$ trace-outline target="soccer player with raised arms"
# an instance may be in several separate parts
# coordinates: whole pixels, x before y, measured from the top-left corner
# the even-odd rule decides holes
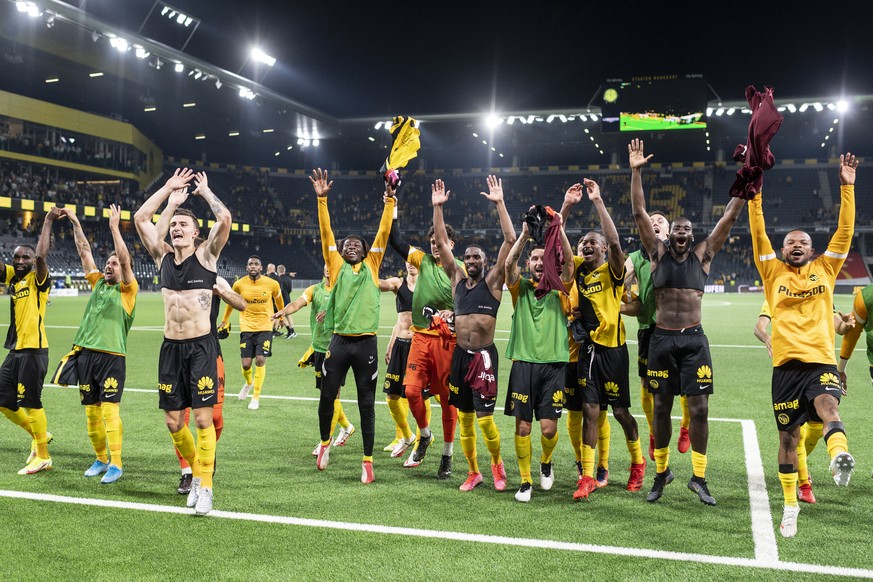
[[[792,230],[783,238],[782,253],[785,262],[778,259],[765,230],[761,192],[748,203],[755,264],[762,278],[766,298],[772,317],[772,335],[771,344],[773,356],[772,399],[780,443],[778,455],[779,477],[783,489],[784,509],[780,532],[785,537],[796,536],[799,507],[797,500],[797,448],[800,437],[800,428],[807,420],[824,423],[824,437],[831,460],[830,469],[836,485],[847,486],[856,463],[849,452],[845,428],[839,414],[841,384],[835,360],[833,302],[835,281],[849,252],[854,231],[855,210],[854,187],[858,160],[853,154],[840,155],[839,172],[841,201],[837,229],[823,254],[813,259],[815,252],[810,235],[801,230]]]

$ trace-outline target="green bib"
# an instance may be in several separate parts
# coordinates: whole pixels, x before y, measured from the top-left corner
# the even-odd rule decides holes
[[[642,311],[637,317],[640,329],[645,329],[655,324],[655,301],[651,276],[651,264],[649,259],[643,256],[642,250],[637,250],[629,255],[634,268],[638,285],[638,296],[642,303]]]
[[[530,280],[522,278],[519,283],[519,289],[512,321],[506,357],[513,360],[535,363],[556,363],[569,361],[569,350],[567,328],[567,317],[560,291],[554,289],[541,299],[536,299],[534,292],[535,288]]]
[[[380,313],[380,294],[378,286],[375,284],[369,268],[365,262],[359,263],[360,269],[356,272],[354,268],[344,261],[331,291],[325,321],[325,327],[340,335],[354,335],[375,334],[378,329]]]
[[[129,314],[125,311],[122,302],[121,284],[110,285],[106,283],[105,279],[100,278],[94,287],[90,297],[81,323],[73,343],[84,348],[100,351],[122,354],[126,354],[126,337],[134,319],[135,309]]]
[[[326,326],[327,315],[324,322],[318,322],[316,316],[319,312],[324,311],[328,308],[331,292],[327,290],[324,280],[322,282],[314,286],[310,308],[310,327],[312,331],[312,345],[314,350],[322,353],[327,351],[333,333],[332,329]]]
[[[425,306],[429,306],[436,310],[453,310],[452,284],[442,267],[436,263],[435,259],[430,254],[425,254],[421,261],[419,269],[419,275],[413,295],[412,320],[414,326],[427,329],[430,322],[423,316],[422,311]],[[463,264],[456,259],[457,266],[463,270]]]

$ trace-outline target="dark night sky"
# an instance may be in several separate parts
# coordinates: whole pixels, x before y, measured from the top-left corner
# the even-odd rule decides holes
[[[585,106],[604,79],[646,74],[702,73],[723,100],[742,99],[745,85],[775,85],[777,97],[832,96],[873,93],[873,35],[867,30],[873,9],[855,12],[849,5],[796,2],[756,14],[741,11],[742,3],[647,3],[645,8],[633,8],[634,3],[590,2],[503,4],[432,2],[282,2],[262,0],[172,0],[172,5],[203,20],[186,52],[235,73],[241,68],[250,44],[258,43],[279,61],[265,78],[265,85],[337,117],[377,116],[403,110],[422,114],[479,111],[500,111]],[[153,3],[147,0],[68,0],[100,17],[136,31]]]

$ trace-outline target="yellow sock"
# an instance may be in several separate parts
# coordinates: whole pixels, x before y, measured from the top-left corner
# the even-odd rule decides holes
[[[517,456],[521,482],[532,484],[531,471],[531,439],[530,435],[524,436],[515,435],[515,447]]]
[[[30,426],[30,421],[26,411],[22,408],[19,408],[16,412],[4,407],[0,407],[0,411],[13,423],[21,427],[32,439],[33,437]]]
[[[29,419],[30,425],[30,429],[37,446],[37,457],[45,459],[49,458],[47,447],[47,419],[44,409],[29,408],[25,410]]]
[[[548,438],[544,435],[541,435],[541,445],[542,449],[541,456],[541,463],[551,463],[553,453],[559,439],[558,432],[552,438]]]
[[[819,422],[808,422],[806,425],[806,434],[804,442],[807,455],[810,455],[823,435],[823,423]]]
[[[347,428],[350,426],[350,422],[347,417],[345,413],[341,403],[339,397],[334,401],[334,406],[336,413],[336,420],[339,425],[343,428]]]
[[[630,454],[631,463],[635,465],[641,465],[644,461],[639,438],[634,441],[626,440],[628,450]]]
[[[123,427],[120,415],[120,405],[117,403],[110,403],[104,402],[100,407],[102,414],[102,419],[105,423],[105,432],[110,454],[111,463],[121,469],[122,467],[122,451]]]
[[[338,418],[340,413],[336,406],[336,402],[340,399],[338,397],[334,402],[334,410],[333,415],[331,420],[330,431],[330,435],[333,435],[336,426],[338,421]]]
[[[611,427],[608,418],[608,411],[601,411],[598,418],[598,441],[597,445],[598,453],[598,466],[608,470],[609,466],[609,454],[611,438]]]
[[[192,470],[193,477],[197,478],[201,477],[201,467],[194,441],[193,435],[187,425],[177,432],[171,433],[171,437],[175,446],[184,459],[188,462]]]
[[[366,455],[362,457],[362,462],[368,462],[372,463],[373,461],[373,456],[366,456]]]
[[[475,412],[463,412],[459,410],[457,414],[460,434],[461,448],[469,466],[469,470],[474,473],[479,473],[478,463],[476,453]]]
[[[785,506],[798,506],[797,493],[798,473],[795,471],[787,472],[783,472],[783,466],[780,465],[779,477],[782,487]]]
[[[502,462],[500,452],[501,440],[499,431],[492,415],[489,415],[478,418],[478,424],[482,433],[485,443],[491,457],[491,464],[496,465]]]
[[[848,452],[848,447],[846,434],[841,431],[831,433],[829,437],[826,438],[826,443],[829,456],[832,460],[837,455],[844,452]]]
[[[409,426],[408,420],[409,416],[409,403],[407,398],[401,397],[398,401],[403,419],[407,421],[407,426]],[[396,434],[397,438],[403,438],[403,433],[399,426],[396,426]],[[411,432],[411,426],[410,428],[410,434]]]
[[[698,478],[705,479],[707,464],[707,457],[705,454],[701,454],[696,451],[692,450],[692,461],[693,475]]]
[[[404,410],[404,406],[401,402],[402,399],[392,399],[390,398],[387,400],[389,411],[396,427],[396,438],[409,439],[412,437],[412,432],[408,422],[408,416]]]
[[[809,477],[807,461],[808,457],[805,444],[805,440],[807,432],[807,425],[806,423],[800,426],[800,436],[796,450],[797,452],[797,477],[800,484],[804,484],[808,483]]]
[[[656,464],[656,472],[661,473],[665,472],[669,466],[669,446],[664,448],[656,448],[654,451],[655,460]]]
[[[582,461],[582,429],[583,415],[582,411],[573,411],[567,410],[567,428],[569,435],[570,441],[577,463]]]
[[[594,462],[595,452],[594,448],[583,443],[582,448],[582,458],[583,476],[594,478],[595,474],[595,467]]]
[[[263,385],[266,373],[266,366],[257,366],[257,364],[254,368],[253,381],[253,391],[252,398],[257,400],[260,396]]]
[[[681,427],[687,429],[688,429],[690,425],[690,413],[688,407],[687,400],[687,396],[680,396],[680,404],[682,411]]]
[[[641,387],[641,406],[646,418],[650,435],[653,431],[653,418],[654,400],[653,395],[644,384]]]
[[[104,463],[108,463],[109,459],[107,449],[107,434],[105,422],[103,418],[101,405],[86,405],[85,408],[87,433],[98,460]]]
[[[214,424],[206,428],[197,428],[197,451],[201,472],[201,487],[213,488],[213,479],[216,443],[216,434]]]
[[[242,374],[244,378],[245,383],[249,385],[253,384],[252,383],[252,381],[253,371],[251,367],[248,369],[242,368]]]

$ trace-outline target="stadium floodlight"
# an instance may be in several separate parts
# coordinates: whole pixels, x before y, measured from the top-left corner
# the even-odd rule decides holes
[[[808,109],[809,105],[808,103],[804,103],[802,104],[801,104],[798,110],[798,111],[802,113],[806,111]]]
[[[590,130],[587,128],[585,128],[584,131],[584,133],[588,134],[589,132],[590,134]]]
[[[262,130],[262,133],[273,133],[274,131],[274,129],[272,128],[266,128]]]
[[[235,137],[240,135],[240,132],[238,131],[232,131],[228,133],[229,138],[230,137]]]
[[[196,102],[190,102],[186,103],[183,103],[183,108],[191,108],[196,106]]]
[[[195,136],[195,140],[202,140],[206,138],[207,137],[203,134],[199,134]]]
[[[557,115],[553,114],[550,114],[546,120],[547,123],[552,123],[555,118],[557,118]]]
[[[784,112],[786,109],[786,107],[784,106],[779,106],[778,108],[777,106],[777,111],[780,112]]]
[[[166,16],[169,11],[171,10],[169,6],[164,6],[161,12],[161,16]]]
[[[490,148],[492,152],[495,152],[496,150],[496,148],[492,147]]]
[[[291,145],[287,146],[286,150],[290,151],[291,149],[292,151],[293,147],[294,146]]]
[[[839,100],[836,105],[836,109],[837,111],[842,113],[847,111],[849,107],[849,106],[848,102],[844,100]]]
[[[27,2],[27,15],[33,18],[39,17],[42,14],[39,8],[36,4],[32,2]]]
[[[482,140],[482,144],[485,145],[487,145],[488,141],[487,143],[487,140]]]
[[[59,82],[59,77],[54,76],[46,78],[45,83],[50,84]]]
[[[716,110],[715,115],[717,116],[721,116],[724,114],[725,110],[723,107],[720,107]]]
[[[276,61],[275,57],[273,57],[265,53],[261,48],[257,47],[252,47],[250,54],[251,58],[258,62],[265,64],[270,67],[274,66]]]
[[[89,73],[89,77],[93,78],[105,76],[103,72],[91,72],[93,73]]]
[[[220,79],[216,79],[215,84],[216,89],[220,89],[222,87],[222,83]]]
[[[813,103],[813,105],[814,109],[818,112],[822,112],[824,108],[822,104],[819,102],[815,102],[817,103]]]
[[[28,11],[28,3],[24,1],[19,0],[15,2],[16,7],[18,11],[24,13]]]
[[[798,110],[797,109],[795,105],[791,103],[787,104],[786,103],[786,107],[790,113],[794,113]]]
[[[194,76],[195,81],[196,80],[198,80],[202,77],[203,73],[201,71],[197,70]]]
[[[706,110],[706,115],[711,117],[714,111],[714,110],[712,107],[708,107]]]
[[[372,142],[375,142],[375,138],[371,136],[368,136],[368,140]]]
[[[175,72],[180,73],[184,71],[184,66],[182,63],[178,62],[177,61],[174,68]]]
[[[734,114],[736,110],[735,108],[731,107],[732,108],[728,108],[726,112],[726,115],[730,116]]]
[[[589,114],[589,115],[592,121],[597,121],[598,118],[596,114],[590,113]]]
[[[503,155],[505,154],[501,153],[500,152],[499,157],[503,158],[505,156]]]
[[[320,145],[320,141],[319,139],[315,139],[312,141],[312,145],[315,147],[317,147]]]
[[[278,157],[280,155],[280,151],[279,153],[278,151],[274,153],[274,156]]]
[[[479,134],[475,132],[473,132],[472,135],[474,138],[478,138],[479,136]]]
[[[139,59],[144,59],[150,56],[150,52],[145,49],[144,47],[140,46],[136,46],[135,49],[135,56]]]
[[[832,111],[836,110],[836,105],[833,103],[828,103],[827,106],[828,110]]]
[[[515,117],[513,116],[509,116],[507,119],[507,125],[511,125],[514,123],[515,119]]]

